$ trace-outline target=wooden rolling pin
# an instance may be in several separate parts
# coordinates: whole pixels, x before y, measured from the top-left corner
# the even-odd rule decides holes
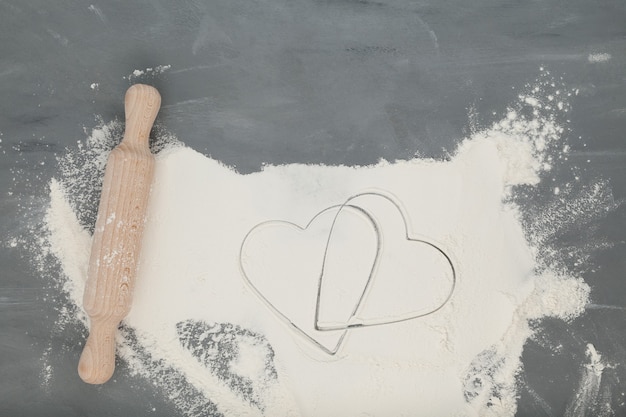
[[[149,134],[160,107],[161,98],[157,90],[150,86],[138,84],[129,88],[125,96],[125,110],[126,124],[123,140],[111,153],[107,162],[94,234],[84,296],[84,308],[90,318],[90,333],[79,361],[78,373],[85,382],[93,384],[105,383],[112,375],[115,367],[115,336],[119,323],[130,311],[138,258],[140,253],[146,208],[154,172],[154,157],[149,149]]]

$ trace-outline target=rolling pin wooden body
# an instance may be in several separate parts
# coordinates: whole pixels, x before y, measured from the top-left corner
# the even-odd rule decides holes
[[[115,336],[119,323],[130,311],[138,259],[140,254],[146,209],[154,172],[154,158],[149,148],[149,134],[159,109],[161,100],[158,91],[150,86],[138,84],[129,88],[125,97],[125,111],[126,121],[124,139],[111,153],[107,161],[92,246],[84,297],[84,308],[90,318],[90,333],[79,361],[78,373],[85,382],[95,384],[105,383],[112,375],[115,367]]]

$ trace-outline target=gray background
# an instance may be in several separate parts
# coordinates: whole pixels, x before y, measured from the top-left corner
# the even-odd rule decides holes
[[[147,382],[119,370],[111,382],[99,388],[82,384],[75,371],[84,333],[76,328],[53,331],[60,301],[50,283],[55,280],[33,266],[29,239],[14,239],[36,231],[46,204],[46,184],[56,173],[55,158],[85,139],[99,114],[105,122],[123,116],[122,96],[132,81],[154,84],[162,93],[164,103],[157,122],[191,147],[248,173],[266,163],[366,164],[381,159],[406,159],[415,154],[444,158],[474,126],[484,127],[501,117],[524,85],[538,78],[540,65],[581,93],[571,101],[569,140],[573,150],[569,161],[559,166],[555,175],[571,175],[572,166],[586,177],[608,179],[618,205],[626,196],[626,4],[623,0],[566,1],[458,0],[335,0],[88,1],[0,0],[0,233],[5,244],[0,250],[0,416],[47,416],[178,415]],[[563,245],[584,246],[585,241],[605,241],[608,247],[594,251],[581,273],[593,289],[593,304],[582,317],[568,324],[552,319],[539,324],[542,336],[526,344],[518,416],[560,416],[573,399],[584,364],[586,343],[593,343],[612,367],[604,372],[600,393],[617,415],[626,415],[626,313],[625,306],[626,212],[622,204],[606,215],[575,226],[561,237]],[[49,386],[41,386],[42,355],[52,345],[55,373]],[[170,64],[170,70],[128,79],[132,71]],[[590,63],[587,58],[592,53],[611,53],[612,59],[604,63]],[[539,210],[544,202],[540,195],[532,202]],[[587,415],[601,414],[600,404]],[[550,188],[540,189],[548,202]]]

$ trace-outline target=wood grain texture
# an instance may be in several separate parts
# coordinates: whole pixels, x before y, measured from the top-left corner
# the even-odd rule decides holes
[[[149,134],[159,109],[161,99],[157,90],[147,85],[138,84],[129,88],[125,97],[126,126],[123,140],[111,153],[107,162],[92,247],[84,298],[84,308],[90,318],[90,333],[79,362],[78,373],[85,382],[95,384],[105,383],[112,375],[115,367],[115,333],[120,322],[130,311],[147,205],[154,171],[154,158],[149,148]]]

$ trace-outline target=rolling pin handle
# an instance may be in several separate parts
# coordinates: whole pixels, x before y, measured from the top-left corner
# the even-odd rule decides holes
[[[125,96],[125,131],[122,143],[142,145],[145,146],[149,139],[150,131],[155,120],[161,104],[161,98],[159,92],[153,87],[143,84],[135,84],[128,89]]]
[[[92,384],[101,384],[110,379],[113,374],[115,367],[115,334],[117,330],[117,325],[96,320],[92,320],[89,336],[80,358],[78,368],[79,375],[83,381]]]

